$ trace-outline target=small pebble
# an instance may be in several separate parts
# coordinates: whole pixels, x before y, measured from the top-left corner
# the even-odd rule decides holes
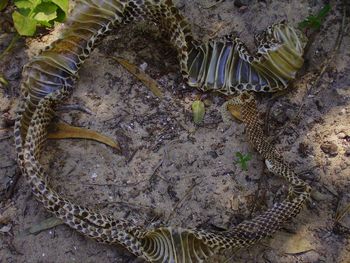
[[[271,113],[271,115],[275,121],[276,121],[280,124],[281,124],[285,123],[288,119],[288,116],[287,116],[285,111],[282,111],[282,109],[276,109],[275,111]]]
[[[346,109],[344,109],[346,108],[342,109],[339,113],[340,116],[344,115],[346,113]]]
[[[345,170],[347,168],[347,164],[345,162],[341,162],[340,164],[340,168],[343,170]]]
[[[141,70],[144,71],[147,69],[148,65],[146,62],[143,62],[140,66]]]
[[[324,142],[320,147],[322,151],[330,156],[335,157],[333,156],[337,156],[338,152],[338,147],[335,143],[331,142]]]
[[[214,151],[209,151],[208,154],[214,159],[216,159],[218,156],[218,154]]]
[[[350,147],[348,147],[345,151],[345,156],[350,157]]]
[[[128,191],[129,197],[133,199],[134,198],[138,197],[140,194],[140,190],[135,187],[134,187]]]
[[[343,132],[341,132],[336,136],[340,139],[344,139],[348,136]]]

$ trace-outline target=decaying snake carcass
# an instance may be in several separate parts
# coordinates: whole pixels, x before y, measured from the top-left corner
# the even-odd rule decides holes
[[[50,47],[31,60],[25,67],[21,86],[22,98],[15,125],[15,139],[19,165],[37,199],[52,213],[61,219],[68,225],[83,234],[101,242],[121,244],[136,256],[152,262],[201,262],[211,255],[224,249],[246,247],[273,233],[299,212],[309,195],[310,189],[308,185],[296,176],[272,145],[267,142],[258,123],[251,92],[273,92],[285,88],[303,64],[303,51],[306,41],[302,33],[286,23],[275,24],[264,31],[259,37],[259,46],[255,55],[251,55],[239,39],[231,36],[210,40],[203,43],[193,38],[189,25],[170,0],[85,0],[78,3],[64,29],[61,38],[53,43]],[[212,231],[166,227],[154,229],[144,229],[122,218],[114,218],[75,204],[61,196],[51,188],[46,180],[45,172],[39,162],[39,158],[48,133],[47,129],[54,115],[55,108],[72,93],[79,69],[84,61],[88,58],[96,43],[113,28],[139,20],[146,20],[159,26],[177,52],[183,78],[189,85],[207,91],[212,91],[235,96],[231,104],[238,109],[240,117],[246,125],[249,140],[265,159],[268,169],[275,174],[283,176],[290,183],[290,190],[287,198],[255,218],[245,221],[226,232],[217,233]]]

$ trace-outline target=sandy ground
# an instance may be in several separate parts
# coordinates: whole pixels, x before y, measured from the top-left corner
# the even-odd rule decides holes
[[[247,142],[243,125],[235,122],[228,126],[222,120],[220,110],[224,98],[214,94],[204,94],[185,86],[179,73],[175,52],[149,28],[130,26],[107,36],[80,70],[80,78],[69,104],[79,103],[91,109],[92,115],[77,111],[61,112],[57,115],[63,121],[98,131],[118,140],[122,146],[121,154],[100,143],[84,140],[57,140],[48,142],[42,161],[50,176],[51,185],[60,193],[78,203],[103,210],[117,217],[124,217],[145,226],[165,224],[186,227],[203,227],[209,229],[227,229],[245,219],[253,217],[285,197],[287,186],[284,181],[269,174],[262,159]],[[306,55],[305,67],[289,92],[277,98],[266,95],[258,97],[262,117],[268,135],[301,177],[310,183],[313,189],[312,199],[297,217],[273,237],[252,247],[214,257],[210,262],[350,262],[350,249],[349,238],[350,216],[347,212],[335,226],[336,219],[349,204],[350,170],[350,33],[345,34],[337,54],[332,56],[342,17],[341,1],[330,1],[333,8],[320,32],[316,34]],[[0,72],[10,83],[0,90],[0,113],[2,117],[0,137],[0,262],[134,262],[135,258],[122,248],[98,243],[82,236],[63,224],[34,235],[28,233],[28,228],[35,226],[51,216],[34,198],[24,179],[20,178],[10,199],[5,197],[6,185],[15,174],[16,164],[11,125],[18,99],[22,67],[37,50],[50,42],[51,36],[19,42],[12,52],[1,61]],[[225,1],[212,8],[204,9],[216,1],[176,1],[177,5],[193,26],[194,34],[202,39],[236,32],[252,49],[253,35],[272,23],[285,19],[295,24],[322,7],[321,1],[284,1],[241,1],[249,4],[239,8],[231,1]],[[158,99],[133,76],[111,58],[117,55],[146,68],[146,72],[160,83],[165,97]],[[205,98],[207,106],[203,124],[195,126],[191,116],[191,102],[200,97]],[[236,161],[235,152],[253,154],[247,171],[243,171]],[[0,49],[4,50],[10,39],[10,34],[2,33]],[[320,75],[325,61],[327,65],[324,74]]]

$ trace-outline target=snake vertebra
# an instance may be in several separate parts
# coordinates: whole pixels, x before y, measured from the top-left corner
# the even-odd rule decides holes
[[[16,119],[14,135],[19,165],[37,199],[51,212],[72,228],[100,242],[121,244],[133,254],[151,262],[201,262],[213,254],[224,249],[246,247],[272,234],[287,221],[298,213],[309,196],[310,188],[307,184],[297,177],[273,146],[267,142],[258,123],[254,100],[248,95],[247,91],[270,92],[285,88],[303,63],[302,55],[306,40],[299,31],[283,22],[270,27],[259,36],[260,43],[256,56],[251,56],[238,38],[227,37],[202,43],[195,42],[188,24],[170,0],[86,0],[78,3],[59,40],[55,41],[51,46],[29,62],[24,69],[21,87],[22,98]],[[225,232],[216,232],[201,230],[164,227],[153,229],[144,229],[124,219],[117,219],[75,204],[61,196],[47,185],[45,171],[38,161],[46,138],[48,126],[53,118],[55,107],[68,97],[72,91],[79,68],[92,51],[97,41],[114,27],[141,19],[145,19],[157,24],[177,51],[182,75],[189,85],[205,90],[216,91],[229,95],[239,95],[230,105],[236,108],[246,127],[249,140],[265,159],[268,169],[273,173],[284,177],[290,185],[290,190],[286,199],[255,218],[243,222]]]

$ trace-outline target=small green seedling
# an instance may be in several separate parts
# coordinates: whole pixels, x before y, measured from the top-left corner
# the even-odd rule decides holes
[[[205,106],[203,102],[199,100],[197,100],[193,102],[191,106],[193,114],[193,119],[195,124],[199,124],[203,121],[205,113]]]
[[[250,153],[244,155],[240,152],[236,152],[236,157],[239,159],[235,162],[241,166],[242,170],[247,171],[248,171],[248,163],[252,158],[252,157]]]
[[[318,30],[321,26],[324,19],[327,15],[331,9],[331,8],[330,4],[326,4],[316,15],[311,15],[309,16],[301,22],[298,25],[300,29],[305,29],[307,28],[314,29]]]
[[[15,0],[14,3],[17,8],[17,10],[13,12],[12,17],[13,17],[14,25],[19,35],[26,36],[32,36],[35,34],[37,26],[42,26],[49,27],[53,26],[55,21],[59,22],[63,22],[66,17],[68,10],[69,4],[69,0]]]

